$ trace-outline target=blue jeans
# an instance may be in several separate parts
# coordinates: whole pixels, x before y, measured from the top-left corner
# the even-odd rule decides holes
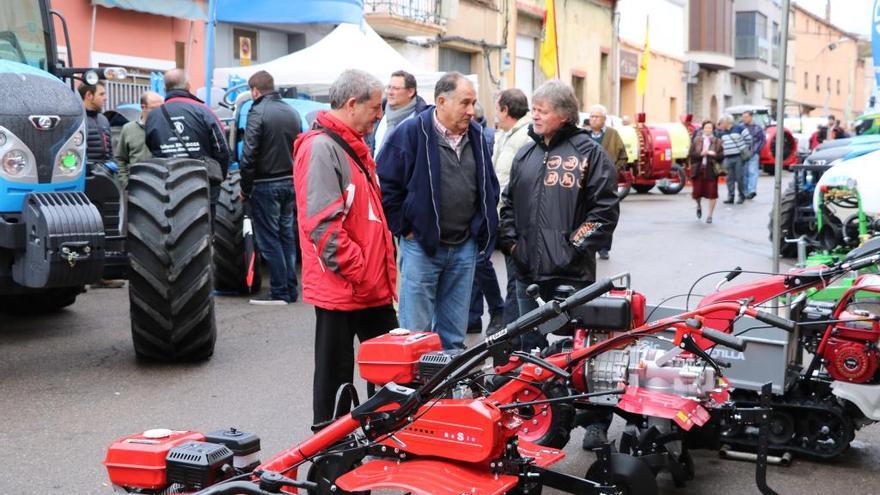
[[[439,333],[444,350],[463,348],[475,268],[476,254],[475,242],[471,239],[460,245],[440,245],[433,256],[428,256],[416,240],[400,239],[400,290],[399,319],[401,327],[414,331],[431,331]]]
[[[249,199],[256,237],[261,256],[268,264],[270,271],[270,293],[273,298],[294,302],[298,297],[298,286],[296,270],[295,220],[296,216],[295,192],[291,181],[288,179],[271,182],[256,183]]]
[[[511,323],[517,319],[520,315],[518,304],[516,285],[516,278],[517,270],[512,257],[505,255],[505,264],[507,272],[507,284],[503,322],[507,324]]]
[[[757,184],[760,172],[760,149],[757,153],[752,155],[752,156],[747,163],[745,173],[745,186],[746,194],[751,194],[756,192]]]
[[[735,196],[738,188],[739,197],[744,198],[748,193],[745,184],[746,172],[745,168],[748,162],[744,163],[739,155],[733,155],[724,157],[724,166],[726,167],[728,174],[726,181],[728,192],[728,198],[732,200]]]
[[[481,326],[481,320],[484,309],[483,300],[485,298],[489,311],[490,315],[500,314],[504,311],[505,303],[502,297],[497,276],[491,258],[491,253],[489,252],[477,256],[470,306],[468,322],[469,327]]]

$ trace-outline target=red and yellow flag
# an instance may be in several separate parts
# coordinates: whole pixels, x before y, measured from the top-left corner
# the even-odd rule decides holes
[[[555,0],[545,0],[545,13],[543,29],[543,35],[540,47],[539,60],[539,65],[542,71],[547,78],[551,78],[558,77],[558,69],[559,65],[556,23],[555,4]]]

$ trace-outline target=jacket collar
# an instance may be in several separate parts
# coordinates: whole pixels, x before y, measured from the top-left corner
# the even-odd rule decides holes
[[[535,133],[532,125],[530,123],[529,128],[529,135],[542,149],[549,150],[554,148],[559,145],[559,143],[579,133],[585,134],[588,132],[571,124],[564,124],[554,135],[551,139],[549,145],[545,145],[543,136]]]
[[[203,101],[191,93],[185,90],[181,89],[174,89],[169,91],[168,91],[165,97],[166,101],[173,98],[185,98],[193,100],[200,103],[204,103]]]
[[[417,114],[421,124],[425,130],[433,130],[434,126],[433,117],[436,106],[434,105],[427,105],[425,109]],[[482,127],[478,124],[471,120],[469,124],[467,132],[469,140],[472,142],[480,142],[475,139],[482,139]],[[431,135],[430,131],[428,134]]]
[[[530,113],[526,113],[523,117],[521,117],[507,133],[512,135],[521,129],[530,125],[532,121]]]
[[[254,101],[253,105],[256,105],[264,100],[264,99],[269,100],[280,100],[281,97],[278,91],[272,91],[263,94],[258,98]]]

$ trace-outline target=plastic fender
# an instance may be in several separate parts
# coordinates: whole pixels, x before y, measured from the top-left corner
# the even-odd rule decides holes
[[[518,477],[511,475],[496,475],[487,469],[471,465],[455,463],[440,460],[418,459],[400,462],[379,459],[368,462],[341,476],[336,481],[337,486],[348,492],[385,489],[400,490],[417,495],[459,495],[465,493],[476,493],[490,495],[502,495],[517,485]]]
[[[623,126],[616,128],[624,144],[627,155],[627,162],[632,163],[638,160],[639,147],[638,146],[638,140],[635,127],[631,126]]]
[[[765,128],[765,143],[760,152],[760,164],[775,164],[773,152],[775,149],[776,131],[777,127],[774,125]],[[789,152],[783,159],[783,166],[789,166],[797,163],[798,141],[788,129],[783,128],[785,135],[785,141],[790,143]]]
[[[672,122],[673,123],[664,123],[652,124],[652,126],[667,130],[670,140],[672,153],[672,161],[682,160],[687,158],[691,142],[690,134],[684,124]]]
[[[868,418],[875,421],[880,421],[880,385],[872,385],[858,384],[838,381],[834,381],[831,385],[833,395],[853,403]]]
[[[651,125],[649,129],[652,136],[653,147],[652,168],[652,177],[656,179],[666,178],[669,174],[673,160],[672,151],[672,144],[669,132],[663,128]]]

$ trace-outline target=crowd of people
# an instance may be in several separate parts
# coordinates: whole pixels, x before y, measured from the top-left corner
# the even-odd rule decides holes
[[[329,88],[330,110],[319,112],[309,132],[302,132],[302,117],[282,100],[269,73],[258,71],[248,81],[252,100],[240,153],[241,195],[254,221],[257,244],[269,268],[270,290],[252,304],[285,305],[301,299],[315,307],[315,367],[313,389],[313,424],[320,425],[334,417],[337,389],[354,378],[354,338],[363,341],[398,327],[438,333],[445,349],[463,349],[467,332],[483,332],[484,299],[489,314],[488,335],[537,305],[525,288],[536,283],[545,298],[560,284],[580,288],[596,279],[596,252],[606,259],[618,218],[617,171],[627,163],[621,136],[605,125],[606,109],[594,105],[586,126],[579,127],[579,103],[571,87],[557,80],[545,82],[530,96],[515,88],[502,91],[495,101],[495,125],[487,125],[473,82],[458,72],[444,74],[435,85],[432,106],[418,94],[415,77],[401,70],[390,75],[387,85],[363,71],[347,70]],[[87,152],[90,161],[110,166],[114,155],[120,186],[127,187],[130,165],[151,158],[189,158],[202,161],[209,175],[212,212],[231,161],[224,127],[210,109],[192,93],[184,71],[175,69],[165,73],[166,96],[144,93],[139,119],[124,126],[115,154],[111,145],[109,125],[101,113],[105,89],[100,85],[80,87],[89,116]],[[492,259],[496,247],[505,255],[507,291],[503,295]],[[532,336],[519,343],[525,350],[546,345],[545,338]],[[296,276],[296,235],[302,257],[302,281]]]

